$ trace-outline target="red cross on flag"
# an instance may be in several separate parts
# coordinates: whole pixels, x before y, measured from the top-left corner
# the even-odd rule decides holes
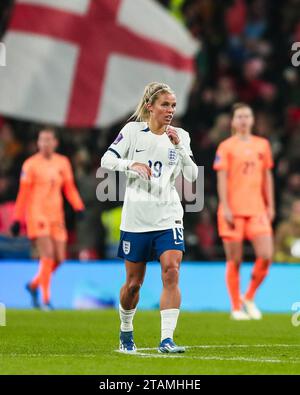
[[[145,85],[152,81],[160,81],[170,84],[177,94],[179,115],[185,110],[187,96],[194,76],[194,55],[197,50],[197,43],[190,35],[166,10],[153,0],[18,0],[15,6],[9,28],[4,40],[6,47],[6,67],[0,67],[0,112],[5,115],[34,121],[79,127],[107,126],[132,112],[142,94]]]

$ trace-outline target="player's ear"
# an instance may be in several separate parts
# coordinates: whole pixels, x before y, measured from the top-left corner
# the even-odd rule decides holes
[[[145,106],[148,112],[151,113],[153,110],[153,105],[149,103],[146,103]]]

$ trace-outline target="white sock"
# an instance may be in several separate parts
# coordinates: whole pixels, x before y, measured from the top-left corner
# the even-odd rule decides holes
[[[160,311],[161,315],[161,341],[162,341],[167,338],[169,338],[173,339],[173,334],[175,330],[177,324],[177,320],[179,315],[179,309],[172,308],[174,309],[168,309],[162,310]]]
[[[136,310],[136,308],[129,310],[124,310],[120,303],[119,306],[119,312],[121,323],[121,331],[126,332],[134,331],[133,330],[133,320]]]

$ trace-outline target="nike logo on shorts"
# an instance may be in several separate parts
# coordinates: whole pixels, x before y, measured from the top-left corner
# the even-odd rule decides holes
[[[137,148],[136,151],[137,153],[141,152],[146,151],[146,149],[138,150]]]

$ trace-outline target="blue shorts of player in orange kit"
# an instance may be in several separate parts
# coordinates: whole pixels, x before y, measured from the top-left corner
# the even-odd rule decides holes
[[[118,252],[118,257],[125,259],[131,262],[148,262],[154,260],[159,260],[162,253],[168,250],[174,250],[185,251],[184,236],[182,227],[158,231],[142,232],[131,232],[121,231],[120,242]]]

